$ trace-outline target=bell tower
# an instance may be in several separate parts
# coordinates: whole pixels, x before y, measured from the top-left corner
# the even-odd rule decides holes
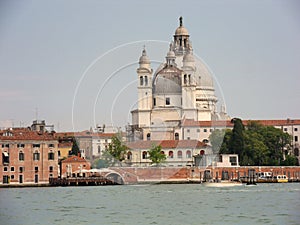
[[[148,57],[145,48],[145,46],[142,52],[142,55],[139,60],[139,67],[137,68],[138,84],[138,119],[139,123],[138,124],[142,126],[149,126],[150,124],[150,114],[152,107],[153,103],[152,94],[152,75],[153,71],[151,68],[150,61]]]
[[[179,27],[176,29],[174,37],[174,51],[176,55],[182,55],[186,53],[186,52],[189,48],[189,35],[188,31],[183,25],[183,19],[181,16],[179,19]]]

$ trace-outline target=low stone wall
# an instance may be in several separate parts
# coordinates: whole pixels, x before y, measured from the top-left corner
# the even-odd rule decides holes
[[[274,176],[280,174],[284,174],[291,180],[300,181],[300,167],[265,167],[251,166],[249,167],[223,167],[213,168],[209,167],[207,168],[185,167],[112,167],[109,169],[116,171],[116,173],[120,175],[124,181],[125,184],[148,183],[180,182],[199,182],[205,179],[205,175],[209,174],[212,179],[219,178],[219,180],[222,176],[222,173],[226,173],[229,179],[237,179],[244,176],[248,176],[248,170],[255,170],[255,172],[271,172]]]

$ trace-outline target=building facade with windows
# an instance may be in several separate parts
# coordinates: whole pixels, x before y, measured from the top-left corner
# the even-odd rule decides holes
[[[112,138],[115,134],[116,133],[94,133],[92,136],[92,154],[93,158],[98,158],[102,156],[102,154],[108,147],[111,142]]]
[[[0,131],[0,149],[1,153],[0,158],[0,184],[30,184],[49,183],[49,178],[58,176],[58,142],[52,132],[48,132],[44,129],[34,130],[31,128],[11,128]]]
[[[60,170],[61,172],[60,176],[61,178],[74,177],[87,177],[88,170],[92,169],[91,168],[91,164],[85,159],[81,157],[77,156],[70,156],[70,157],[66,159],[61,161],[61,166]]]
[[[125,158],[125,162],[131,166],[144,167],[151,166],[152,161],[149,158],[149,150],[154,146],[161,145],[161,154],[166,154],[166,159],[163,165],[169,167],[175,167],[194,166],[194,156],[203,156],[207,154],[212,154],[212,151],[210,147],[202,142],[194,140],[163,140],[161,141],[141,141],[129,142],[125,145],[129,148],[127,154]]]
[[[85,130],[87,131],[75,132],[63,132],[57,133],[55,134],[56,138],[60,141],[59,145],[60,149],[64,146],[71,140],[76,141],[79,148],[81,157],[90,160],[101,157],[102,153],[108,148],[108,146],[111,142],[112,137],[117,134],[115,133],[105,133],[101,131],[97,130],[90,130],[92,131]],[[72,150],[72,145],[71,148]]]

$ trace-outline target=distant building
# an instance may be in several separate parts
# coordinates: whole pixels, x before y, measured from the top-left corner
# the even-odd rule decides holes
[[[141,141],[131,142],[127,143],[128,150],[125,161],[128,164],[132,166],[140,166],[144,167],[147,166],[151,166],[151,161],[149,158],[149,151],[152,147],[154,145],[158,146],[159,145],[163,148],[161,153],[166,155],[166,160],[163,164],[168,167],[177,166],[175,167],[193,166],[194,162],[193,156],[198,155],[202,156],[206,154],[212,154],[211,148],[204,143],[194,140],[164,140],[162,141]]]
[[[70,157],[66,159],[61,162],[61,176],[62,178],[71,177],[86,177],[89,172],[87,171],[91,169],[91,165],[90,162],[85,159],[78,156],[70,156]]]
[[[58,176],[58,142],[52,132],[48,132],[43,126],[33,130],[30,128],[13,128],[2,130],[0,130],[0,152],[1,150],[0,159],[0,184],[28,184],[49,183],[49,178]]]
[[[69,156],[72,149],[73,143],[72,141],[62,141],[64,142],[59,142],[58,145],[58,153],[59,159],[64,159],[69,157],[67,156]]]
[[[108,147],[111,142],[112,137],[115,136],[115,133],[94,133],[92,136],[92,154],[93,158],[98,158],[102,156],[102,154]]]
[[[60,141],[60,146],[64,146],[66,142],[72,141],[76,141],[79,147],[81,156],[83,158],[90,160],[101,157],[102,153],[108,148],[108,146],[111,142],[112,137],[116,134],[114,133],[103,133],[99,128],[94,131],[93,130],[89,131],[89,130],[78,132],[64,132],[56,133],[55,135]]]

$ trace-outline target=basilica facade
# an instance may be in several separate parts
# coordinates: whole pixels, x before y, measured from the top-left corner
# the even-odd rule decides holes
[[[132,123],[129,127],[129,139],[133,141],[138,140],[184,140],[190,138],[184,137],[183,127],[184,121],[224,121],[230,119],[225,111],[225,107],[221,107],[220,113],[217,110],[217,105],[218,99],[215,93],[213,78],[211,73],[205,64],[200,60],[194,56],[191,42],[189,32],[183,25],[182,17],[179,18],[179,26],[176,30],[163,63],[154,71],[151,65],[151,61],[147,54],[146,49],[143,49],[141,57],[139,59],[139,67],[137,68],[138,84],[138,108],[132,111]],[[196,140],[201,140],[198,136]]]

